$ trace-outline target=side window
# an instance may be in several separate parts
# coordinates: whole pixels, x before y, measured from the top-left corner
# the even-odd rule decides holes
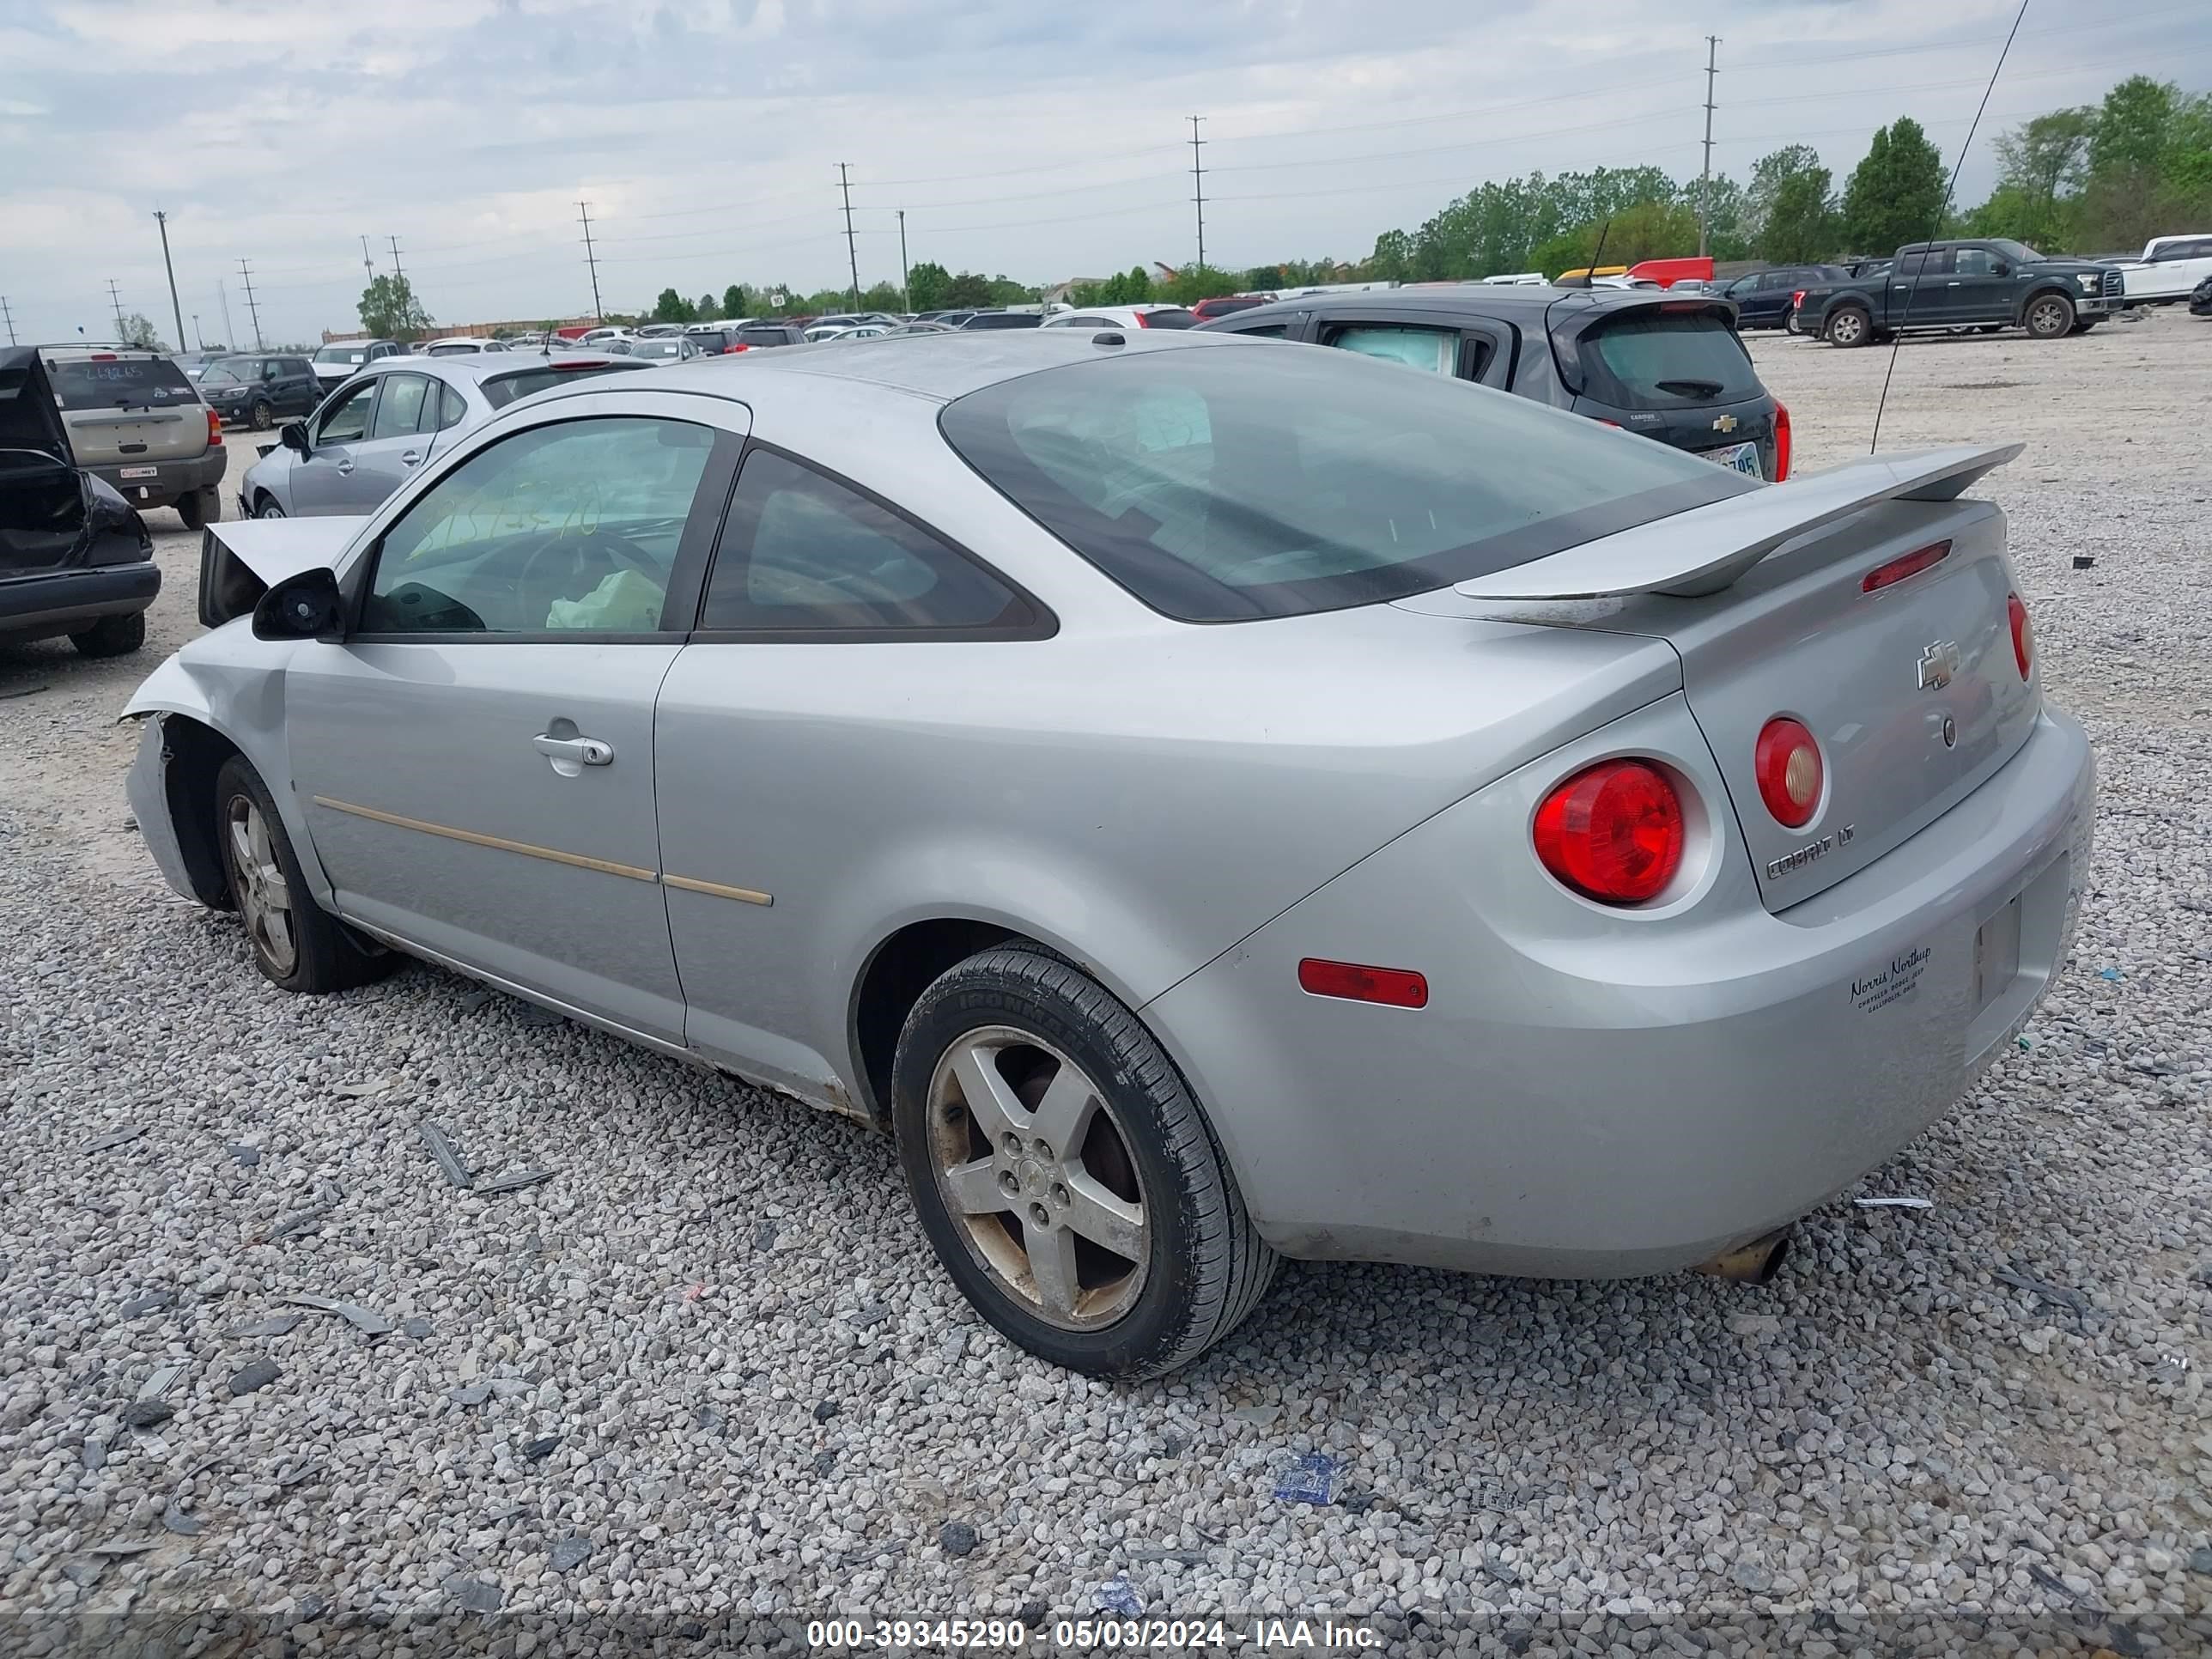
[[[323,412],[313,436],[317,446],[362,441],[366,437],[377,389],[374,379],[364,379],[334,399]]]
[[[435,424],[436,430],[445,430],[459,423],[465,416],[467,411],[465,400],[460,392],[452,386],[441,383]]]
[[[1925,274],[1933,274],[1941,268],[1941,256],[1924,252],[1915,252],[1902,255],[1895,262],[1891,273],[1893,280],[1899,281],[1917,277]]]
[[[360,623],[364,632],[556,633],[565,631],[629,634],[659,630],[668,582],[715,440],[714,429],[691,422],[638,416],[605,416],[556,422],[520,431],[468,459],[418,499],[382,537]]]
[[[1285,337],[1289,324],[1277,323],[1237,330],[1230,331],[1245,337],[1282,339]]]
[[[700,626],[708,630],[842,632],[1021,627],[1035,620],[1030,607],[997,579],[928,532],[860,493],[780,454],[756,447],[746,456],[708,579]]]
[[[374,416],[373,436],[378,439],[414,434],[418,429],[426,393],[432,383],[423,375],[386,372],[382,377],[383,391]]]
[[[1954,251],[1953,267],[1954,274],[1963,276],[1979,276],[1994,275],[1997,257],[1989,250],[1975,247],[1965,247]]]
[[[1322,343],[1438,374],[1454,374],[1458,362],[1459,336],[1455,331],[1429,327],[1389,325],[1346,325],[1324,330]]]

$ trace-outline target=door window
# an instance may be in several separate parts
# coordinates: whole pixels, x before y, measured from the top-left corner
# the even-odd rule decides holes
[[[410,435],[419,430],[426,395],[432,385],[424,375],[390,373],[383,376],[383,391],[374,416],[373,435],[379,439]]]
[[[658,631],[678,551],[714,443],[714,429],[690,422],[649,417],[613,416],[556,422],[521,431],[471,457],[420,497],[383,537],[361,620],[363,632],[531,634],[578,632],[635,634]]]
[[[1450,374],[1456,368],[1459,338],[1457,331],[1430,327],[1352,324],[1328,330],[1324,334],[1322,343],[1438,374]]]
[[[773,451],[755,447],[744,462],[707,587],[701,623],[702,629],[823,633],[1028,628],[1036,614],[1012,590],[929,532],[857,491]]]
[[[322,415],[315,433],[316,446],[359,441],[366,437],[377,388],[374,379],[363,380],[340,395]]]
[[[1954,272],[1961,276],[1985,276],[1996,274],[1996,256],[1989,250],[1977,247],[1966,247],[1956,250],[1954,258]]]

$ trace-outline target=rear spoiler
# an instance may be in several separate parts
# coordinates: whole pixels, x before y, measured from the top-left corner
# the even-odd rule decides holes
[[[1685,597],[1713,593],[1728,586],[1784,544],[1884,501],[1948,501],[1994,469],[2019,457],[2024,444],[1986,447],[1957,447],[1862,460],[1814,477],[1753,490],[1456,585],[1458,594],[1486,601],[1578,599],[1654,592]]]

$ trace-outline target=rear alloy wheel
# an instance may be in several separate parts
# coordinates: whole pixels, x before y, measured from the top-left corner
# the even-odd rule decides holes
[[[1012,1340],[1054,1364],[1097,1376],[1126,1379],[1158,1376],[1184,1364],[1233,1330],[1256,1303],[1272,1276],[1274,1257],[1254,1231],[1232,1176],[1182,1079],[1140,1022],[1109,992],[1066,963],[1034,950],[1009,946],[968,959],[933,981],[908,1015],[893,1066],[893,1114],[903,1170],[923,1227],[945,1269],[982,1316]]]
[[[1858,307],[1844,307],[1828,317],[1824,331],[1826,337],[1832,345],[1840,348],[1854,348],[1866,344],[1871,337],[1872,331],[1869,313]]]
[[[273,423],[273,411],[270,404],[264,401],[257,400],[252,405],[250,415],[250,424],[255,431],[265,431],[270,429]]]
[[[2048,340],[2063,337],[2072,331],[2075,321],[2075,308],[2070,301],[2057,294],[2047,294],[2037,297],[2029,305],[2025,320],[2027,331],[2033,337]]]
[[[88,629],[69,636],[77,653],[89,659],[102,659],[122,655],[138,650],[143,644],[146,629],[143,611],[105,617]]]
[[[216,775],[216,830],[234,903],[262,975],[282,989],[313,995],[343,989],[379,977],[397,958],[362,944],[345,925],[322,909],[313,898],[274,804],[260,778],[241,756],[225,761]]]
[[[1792,335],[1801,336],[1806,333],[1800,309],[1793,307],[1785,315],[1784,325],[1785,331]]]

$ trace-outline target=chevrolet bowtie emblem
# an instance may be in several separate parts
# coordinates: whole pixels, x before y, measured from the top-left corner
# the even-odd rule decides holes
[[[1739,423],[1736,418],[1731,414],[1724,414],[1712,421],[1712,429],[1726,434],[1732,433]]]
[[[1939,640],[1924,647],[1918,660],[1918,686],[1923,690],[1942,689],[1949,684],[1958,671],[1960,661],[1960,649],[1954,642]]]

